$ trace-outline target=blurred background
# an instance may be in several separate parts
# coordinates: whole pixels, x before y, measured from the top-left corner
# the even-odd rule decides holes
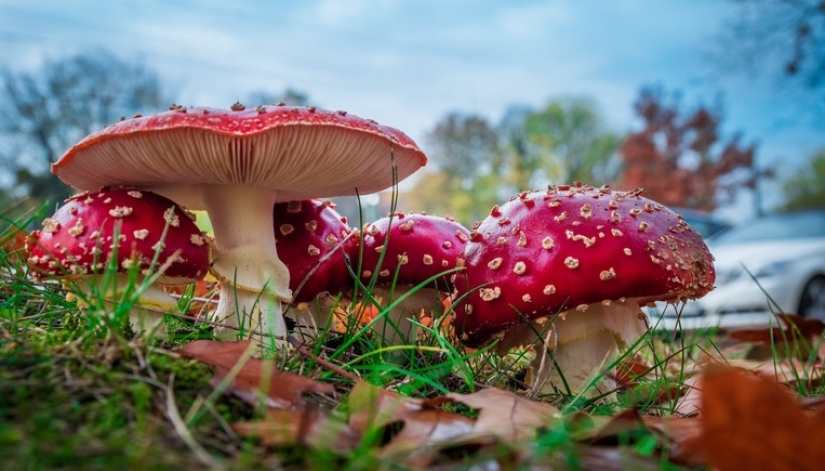
[[[156,113],[174,104],[226,107],[237,101],[251,106],[282,101],[344,110],[401,129],[415,139],[430,157],[430,164],[400,187],[399,209],[450,215],[467,225],[487,215],[489,208],[521,190],[574,181],[626,189],[645,187],[645,195],[672,207],[696,210],[709,226],[738,223],[764,213],[825,206],[825,2],[813,0],[561,1],[311,0],[299,2],[121,0],[117,1],[0,0],[0,207],[28,195],[29,201],[58,203],[72,191],[49,174],[49,164],[83,136],[125,116]],[[385,214],[390,206],[387,194],[363,198],[366,220]],[[338,209],[353,216],[354,206],[344,199]]]

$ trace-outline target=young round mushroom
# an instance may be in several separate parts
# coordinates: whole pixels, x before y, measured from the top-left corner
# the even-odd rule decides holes
[[[463,253],[465,270],[454,276],[455,326],[462,341],[469,346],[479,347],[498,337],[501,349],[537,343],[538,354],[532,366],[533,389],[544,392],[555,390],[579,392],[616,353],[632,344],[647,330],[647,319],[638,306],[661,300],[674,302],[701,297],[712,289],[715,276],[712,257],[702,239],[678,214],[640,195],[641,191],[624,192],[578,185],[559,185],[544,191],[524,192],[500,207],[493,208],[490,215],[475,228]],[[553,368],[545,353],[552,349],[558,369]]]
[[[400,131],[342,112],[326,111],[312,107],[264,106],[248,109],[237,103],[231,110],[174,107],[171,111],[122,121],[89,136],[73,147],[52,167],[52,171],[69,185],[86,191],[104,185],[127,185],[156,191],[191,209],[206,209],[212,224],[215,238],[211,271],[221,283],[220,301],[214,315],[219,322],[240,324],[249,330],[279,338],[286,333],[280,302],[291,300],[288,269],[280,259],[275,245],[272,209],[276,203],[310,198],[374,193],[404,179],[426,163],[425,155],[410,138]]]
[[[290,279],[289,287],[293,291],[294,302],[309,302],[322,292],[339,293],[351,280],[346,263],[345,255],[351,258],[356,253],[358,245],[357,238],[350,235],[353,230],[346,224],[346,218],[342,216],[334,209],[335,205],[330,200],[311,199],[276,204],[273,211],[275,229],[275,239],[281,259],[289,269]]]
[[[118,189],[96,191],[73,196],[49,218],[44,220],[42,229],[32,233],[27,243],[28,261],[34,277],[47,275],[78,282],[86,294],[99,289],[104,299],[115,300],[132,286],[141,287],[147,275],[159,274],[155,284],[150,284],[136,299],[137,308],[130,311],[131,322],[139,330],[153,329],[163,319],[157,312],[177,310],[177,301],[157,285],[175,286],[195,283],[207,274],[209,262],[209,240],[196,226],[187,212],[167,198],[147,191]],[[103,274],[110,265],[117,272],[109,286],[102,286]]]
[[[296,321],[296,332],[311,337],[317,336],[319,329],[325,327],[326,316],[319,316],[317,312],[320,308],[319,296],[337,295],[353,286],[345,255],[351,259],[357,253],[358,239],[345,220],[335,209],[335,204],[328,200],[312,199],[275,204],[273,212],[276,245],[281,258],[289,270],[290,284],[294,299],[294,306],[285,314]]]
[[[364,284],[369,286],[374,278],[375,286],[371,293],[376,299],[380,298],[388,305],[402,296],[407,296],[399,305],[374,324],[374,331],[384,336],[386,341],[393,344],[408,343],[413,340],[414,326],[410,319],[418,319],[421,312],[431,314],[433,310],[441,309],[442,299],[440,292],[449,292],[453,288],[449,280],[454,269],[459,266],[462,252],[470,234],[469,230],[454,220],[430,215],[396,213],[390,217],[386,217],[365,225],[361,233],[363,252],[360,268],[360,276]],[[440,274],[431,285],[419,286]]]

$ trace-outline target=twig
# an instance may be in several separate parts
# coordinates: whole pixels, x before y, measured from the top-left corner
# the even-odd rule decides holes
[[[345,378],[349,379],[354,382],[360,382],[361,378],[353,374],[348,372],[337,366],[319,357],[307,349],[303,342],[299,340],[292,335],[287,335],[287,339],[290,344],[294,346],[297,352],[306,357],[311,359],[320,365],[332,371]]]

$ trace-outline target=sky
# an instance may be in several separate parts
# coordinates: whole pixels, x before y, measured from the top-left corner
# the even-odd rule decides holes
[[[540,107],[555,97],[586,96],[594,99],[611,130],[621,133],[640,128],[631,108],[641,86],[656,84],[681,92],[684,104],[713,103],[721,95],[725,108],[724,134],[741,133],[745,142],[759,143],[758,164],[779,167],[780,175],[788,174],[816,149],[825,146],[821,125],[802,118],[775,80],[720,73],[721,67],[711,59],[722,30],[732,22],[736,9],[730,0],[600,0],[582,1],[413,0],[193,1],[130,0],[108,1],[78,0],[0,0],[0,67],[34,71],[43,61],[106,48],[125,60],[140,60],[173,87],[184,105],[227,107],[258,89],[277,94],[290,87],[307,93],[313,103],[329,109],[339,109],[404,130],[426,150],[426,133],[451,110],[483,115],[495,123],[510,104]],[[747,197],[722,215],[734,219],[748,213]]]

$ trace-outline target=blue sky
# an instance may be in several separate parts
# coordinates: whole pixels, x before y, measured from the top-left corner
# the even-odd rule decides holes
[[[20,69],[34,69],[45,59],[106,47],[125,59],[141,59],[178,91],[183,103],[224,107],[260,88],[277,94],[289,86],[307,92],[313,102],[327,108],[342,109],[402,129],[426,147],[423,135],[446,113],[453,110],[481,113],[496,122],[509,104],[538,106],[555,97],[584,94],[595,99],[611,128],[621,133],[639,126],[632,113],[632,104],[641,85],[658,83],[670,90],[681,89],[685,103],[712,102],[722,92],[727,113],[724,131],[743,133],[746,141],[758,141],[761,164],[782,164],[785,173],[825,142],[816,126],[802,118],[773,80],[752,81],[743,76],[722,76],[708,58],[717,45],[716,39],[735,11],[731,2],[722,0],[663,1],[577,1],[414,0],[196,1],[124,0],[118,1],[0,0],[0,65]]]

